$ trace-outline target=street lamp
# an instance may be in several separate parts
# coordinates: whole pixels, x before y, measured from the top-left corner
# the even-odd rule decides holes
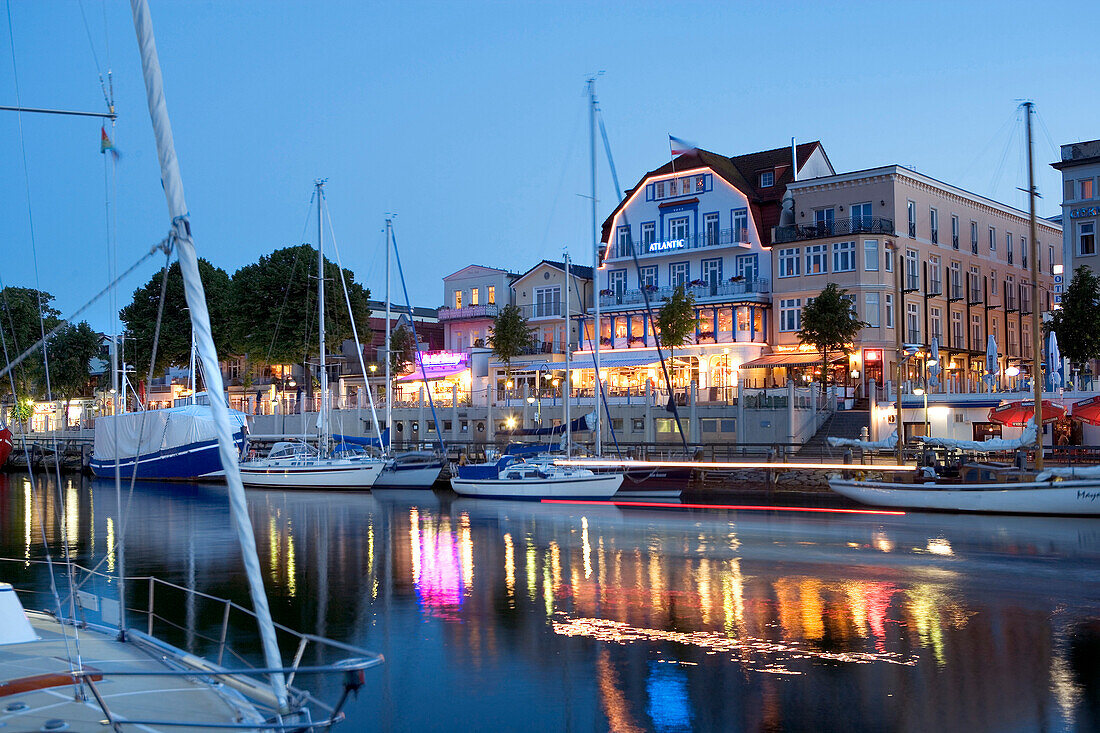
[[[924,409],[925,437],[928,437],[930,432],[928,405],[928,396],[924,387],[918,387],[913,390],[914,395],[923,397]]]

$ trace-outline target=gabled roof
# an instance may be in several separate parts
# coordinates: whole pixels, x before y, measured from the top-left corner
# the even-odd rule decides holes
[[[573,277],[589,280],[592,280],[593,274],[591,266],[578,265],[570,263],[570,272]],[[565,266],[563,261],[552,261],[544,259],[530,268],[517,278],[517,280],[524,278],[536,269],[544,264],[565,272]]]
[[[474,275],[478,269],[491,273],[497,273],[505,275],[515,280],[519,275],[503,269],[476,264],[471,264],[442,278],[446,280],[465,273],[465,274]]]
[[[678,170],[689,170],[706,166],[735,188],[745,194],[753,211],[753,219],[759,228],[760,240],[767,243],[773,217],[778,221],[778,211],[772,212],[773,206],[781,201],[786,185],[794,180],[790,146],[778,148],[728,158],[703,149],[694,149],[645,174],[639,182],[609,215],[603,224],[601,241],[605,243],[610,241],[612,222],[633,192],[651,177],[674,173]],[[814,152],[820,149],[822,155],[829,161],[819,140],[796,145],[800,171]],[[759,184],[760,173],[771,170],[775,175],[773,186],[761,188]]]

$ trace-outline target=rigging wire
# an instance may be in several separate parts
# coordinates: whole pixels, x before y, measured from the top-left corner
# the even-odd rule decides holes
[[[1006,161],[1015,141],[1020,128],[1019,123],[1020,119],[1017,108],[1017,113],[1015,119],[1017,124],[1013,126],[1004,148],[999,162],[990,181],[989,188],[991,192],[995,191],[1002,175]]]
[[[290,290],[289,284],[284,290],[284,297],[278,313],[274,331],[273,332],[272,339],[265,356],[265,361],[269,363],[280,331],[282,318],[285,311]],[[309,205],[308,203],[301,234],[299,238],[299,242],[304,242],[316,191],[315,189],[311,195]],[[298,261],[302,251],[300,246],[296,249],[290,275],[290,281],[292,284]]]
[[[97,72],[100,86],[107,108],[112,111],[114,107],[113,100],[113,90],[109,93],[92,37],[90,28],[84,8],[83,0],[78,0],[78,5],[92,56]]]

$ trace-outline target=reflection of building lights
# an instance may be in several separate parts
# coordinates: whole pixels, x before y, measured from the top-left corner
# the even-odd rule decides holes
[[[587,517],[582,516],[581,520],[582,524],[582,543],[584,570],[584,575],[585,579],[589,579],[592,573],[591,556],[591,548],[589,540],[588,522]]]
[[[509,607],[514,608],[515,574],[514,561],[514,549],[512,539],[510,534],[506,533],[503,538],[505,547],[504,565],[505,573],[506,586],[509,602]]]
[[[893,551],[895,545],[883,531],[879,530],[874,532],[872,535],[872,546],[879,551],[888,553]]]
[[[948,556],[953,555],[953,551],[949,542],[949,541],[944,538],[930,538],[926,547],[927,551],[933,554]]]

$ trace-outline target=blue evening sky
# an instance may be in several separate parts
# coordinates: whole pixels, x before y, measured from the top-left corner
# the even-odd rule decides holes
[[[199,253],[230,273],[274,248],[301,241],[314,177],[328,177],[328,199],[343,262],[381,298],[383,214],[392,210],[412,300],[423,307],[442,304],[442,276],[474,262],[522,271],[542,258],[558,258],[567,244],[576,262],[591,263],[588,159],[584,78],[603,70],[597,89],[624,187],[668,158],[668,132],[729,156],[819,138],[838,171],[897,163],[1020,207],[1025,173],[1017,100],[1034,98],[1043,122],[1035,136],[1043,215],[1056,214],[1060,196],[1053,144],[1100,137],[1096,45],[1074,36],[1077,18],[1091,18],[1093,6],[1004,2],[887,3],[419,2],[169,2],[151,2],[173,127]],[[117,260],[124,269],[167,232],[167,220],[128,3],[82,0],[88,31],[78,3],[9,0],[21,101],[26,106],[103,109],[94,56],[112,68],[118,113]],[[40,283],[67,313],[107,282],[104,168],[97,121],[22,115]],[[0,112],[1,238],[0,275],[5,285],[35,285],[17,116]],[[0,105],[17,101],[7,28],[0,32]],[[616,202],[601,151],[599,196],[601,220]],[[118,306],[154,272],[151,263],[123,285]],[[88,315],[95,328],[110,328],[106,300]],[[315,241],[315,223],[303,239]]]

